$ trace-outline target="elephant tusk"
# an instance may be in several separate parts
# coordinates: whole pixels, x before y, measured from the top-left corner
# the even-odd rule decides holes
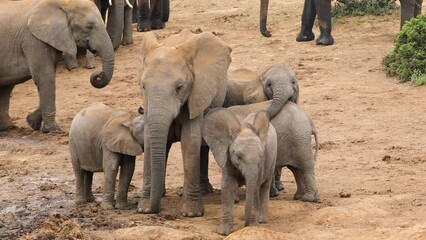
[[[109,5],[112,5],[112,0],[109,0]]]
[[[130,4],[129,0],[126,0],[126,4],[131,8],[132,8],[134,7]]]

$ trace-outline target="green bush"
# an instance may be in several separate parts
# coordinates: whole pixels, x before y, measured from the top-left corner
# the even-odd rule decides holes
[[[395,76],[404,81],[411,81],[418,86],[426,83],[426,14],[421,14],[405,23],[395,39],[395,47],[392,52],[385,56],[382,62],[389,76]]]
[[[334,5],[332,8],[332,17],[347,16],[362,16],[368,14],[377,15],[381,15],[393,13],[394,11],[399,9],[398,5],[396,4],[396,0],[336,0]]]

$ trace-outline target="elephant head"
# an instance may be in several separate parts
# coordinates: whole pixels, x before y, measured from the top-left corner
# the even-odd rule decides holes
[[[270,123],[266,111],[261,111],[251,115],[240,122],[235,114],[230,110],[223,108],[217,108],[206,115],[203,125],[203,138],[211,149],[215,159],[218,164],[222,169],[233,166],[239,170],[244,177],[246,185],[245,225],[246,226],[250,225],[250,221],[253,204],[258,201],[259,193],[260,182],[263,175],[265,163],[265,152]]]
[[[27,25],[30,32],[37,38],[60,51],[70,55],[75,55],[77,51],[77,46],[85,48],[94,53],[98,53],[101,58],[103,66],[102,71],[97,71],[92,74],[90,78],[91,84],[97,88],[102,88],[109,84],[113,74],[114,64],[114,53],[111,42],[102,19],[99,11],[93,2],[85,0],[76,0],[72,1],[66,0],[44,0],[37,2],[30,13],[29,19]]]
[[[269,68],[261,74],[260,74],[256,80],[252,81],[243,94],[244,102],[248,104],[269,100],[272,100],[272,104],[267,110],[268,113],[271,119],[277,115],[288,101],[291,101],[297,104],[298,101],[299,91],[298,81],[294,71],[290,67],[283,65],[276,65]]]
[[[149,144],[150,152],[152,178],[151,193],[151,211],[158,212],[164,184],[165,174],[166,145],[168,132],[172,122],[178,115],[184,116],[185,121],[190,121],[202,115],[205,109],[209,107],[217,96],[221,88],[225,97],[226,91],[226,73],[231,61],[230,54],[231,50],[225,43],[211,33],[193,34],[188,30],[184,30],[172,41],[168,41],[163,44],[159,43],[155,35],[151,32],[145,33],[141,46],[141,58],[142,64],[140,82],[145,113],[145,144]]]
[[[132,119],[129,113],[118,112],[113,114],[110,118],[105,124],[102,129],[101,137],[103,142],[103,145],[111,151],[128,155],[135,156],[143,154],[143,136],[144,132],[143,125],[143,116],[139,116]]]

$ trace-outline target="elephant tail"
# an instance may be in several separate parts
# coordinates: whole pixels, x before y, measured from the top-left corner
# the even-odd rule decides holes
[[[315,126],[312,121],[312,119],[309,119],[312,127],[312,131],[311,134],[314,135],[315,145],[314,161],[316,161],[317,157],[318,149],[319,151],[320,145],[318,139],[317,130]]]

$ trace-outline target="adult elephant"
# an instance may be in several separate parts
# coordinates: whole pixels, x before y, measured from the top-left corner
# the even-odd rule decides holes
[[[128,45],[133,43],[132,26],[132,15],[133,5],[135,5],[136,0],[93,0],[101,12],[102,18],[105,20],[107,16],[107,32],[111,39],[113,46],[114,50],[118,49],[119,45]],[[108,15],[105,14],[108,10]]]
[[[160,201],[163,193],[165,180],[166,156],[167,140],[171,124],[179,126],[184,168],[183,204],[182,211],[183,216],[194,217],[204,215],[204,210],[200,190],[200,150],[202,139],[201,130],[204,112],[209,107],[217,107],[223,104],[227,88],[226,79],[227,70],[231,61],[230,55],[231,49],[217,37],[210,33],[194,34],[184,29],[181,33],[171,36],[162,44],[158,42],[156,36],[152,33],[145,34],[141,46],[141,57],[142,61],[140,82],[145,113],[144,146],[144,179],[142,196],[138,206],[138,213],[158,213],[160,209]]]
[[[401,29],[405,22],[418,15],[421,14],[423,0],[400,0],[401,8],[401,14],[400,27]]]
[[[170,6],[170,0],[137,0],[137,31],[142,32],[159,29],[163,29],[165,26],[165,22],[167,22],[169,18]]]
[[[95,71],[90,78],[91,84],[97,88],[103,88],[109,83],[113,75],[114,63],[114,52],[106,30],[100,14],[94,3],[86,0],[76,0],[72,1],[62,0],[49,0],[27,1],[2,1],[0,19],[0,45],[3,49],[0,54],[0,81],[0,130],[5,130],[15,127],[9,115],[10,96],[15,85],[26,81],[32,78],[35,82],[39,93],[40,103],[38,108],[27,116],[27,121],[34,130],[39,130],[43,122],[42,132],[46,133],[52,131],[61,130],[55,120],[55,70],[57,62],[63,53],[70,54],[76,54],[78,46],[86,48],[93,52],[98,53],[101,58],[103,65],[102,71]]]

